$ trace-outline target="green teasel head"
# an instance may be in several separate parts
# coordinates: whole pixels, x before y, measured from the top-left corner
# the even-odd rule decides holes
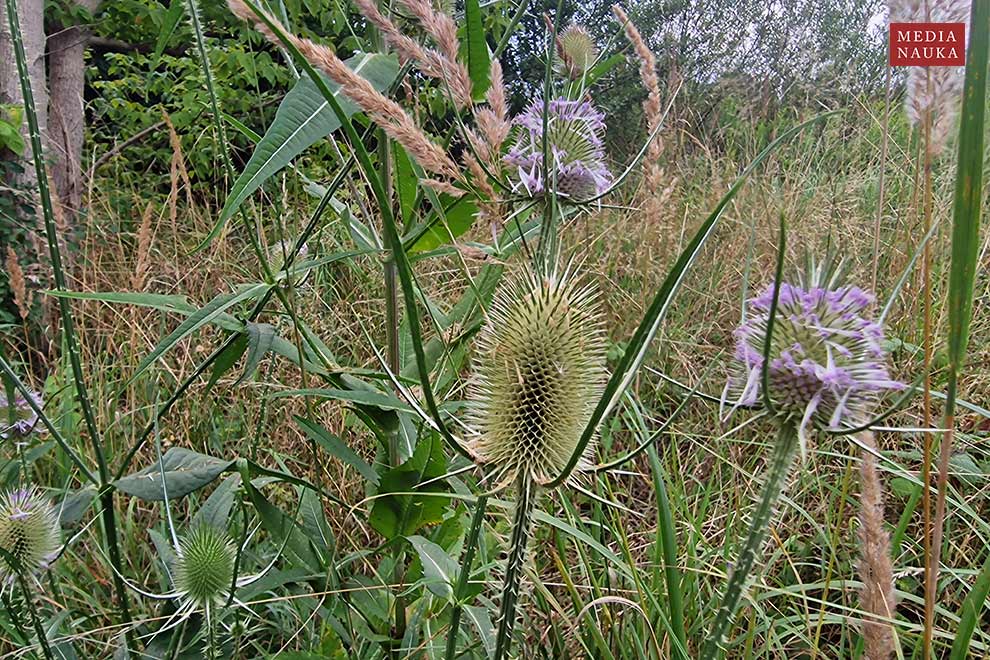
[[[221,604],[228,598],[234,575],[236,552],[236,548],[227,534],[209,525],[203,524],[193,529],[180,543],[177,563],[175,569],[175,588],[186,600],[199,607]]]
[[[575,80],[580,78],[588,72],[597,60],[599,51],[590,34],[583,26],[572,24],[558,35],[557,42],[558,50],[561,60],[561,71],[570,78]]]
[[[471,419],[476,435],[470,444],[480,463],[493,468],[492,476],[500,488],[522,475],[542,485],[558,477],[575,451],[604,387],[606,372],[606,335],[595,287],[579,283],[571,268],[556,269],[547,277],[525,271],[506,281],[496,295],[479,340],[471,386]],[[595,443],[589,441],[577,468],[587,467]]]
[[[60,530],[57,512],[48,499],[32,486],[6,492],[0,499],[0,546],[17,564],[12,566],[6,557],[0,560],[0,579],[5,587],[16,579],[18,570],[35,578],[48,569],[58,555],[60,547]]]

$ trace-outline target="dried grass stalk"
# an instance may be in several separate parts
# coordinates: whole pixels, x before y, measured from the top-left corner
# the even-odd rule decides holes
[[[32,291],[28,288],[24,272],[20,265],[17,255],[11,246],[8,245],[5,264],[8,276],[8,284],[14,298],[15,305],[17,308],[22,321],[26,321],[29,315],[33,297]]]
[[[864,656],[868,660],[887,660],[895,651],[895,639],[892,624],[888,621],[894,617],[896,605],[890,543],[890,538],[884,527],[884,513],[882,487],[874,454],[876,443],[872,432],[863,432],[859,438],[866,448],[863,452],[860,466],[861,490],[858,537],[860,544],[860,556],[858,568],[863,585],[859,593],[861,609],[867,614],[863,622]]]
[[[374,121],[393,139],[400,144],[419,165],[432,174],[455,180],[461,178],[458,170],[447,154],[426,135],[397,103],[378,92],[366,79],[355,73],[340,60],[331,48],[288,33],[278,21],[266,13],[267,20],[288,36],[289,40],[307,61],[323,71]],[[250,23],[273,44],[281,44],[278,36],[241,0],[228,0],[229,7],[236,16]]]
[[[452,60],[436,50],[424,47],[400,30],[389,18],[382,14],[373,0],[354,0],[354,4],[363,15],[384,34],[403,60],[416,62],[420,71],[429,77],[439,80],[449,85],[451,94],[456,105],[460,108],[466,108],[472,106],[472,87],[467,69],[456,58]]]
[[[616,4],[612,8],[613,14],[624,27],[626,37],[632,45],[640,62],[639,73],[648,95],[643,104],[643,108],[648,134],[653,136],[644,157],[644,186],[646,197],[643,203],[643,211],[647,218],[656,221],[662,216],[662,208],[667,197],[672,189],[672,185],[664,186],[665,172],[660,163],[664,150],[664,144],[659,134],[654,135],[663,120],[663,115],[659,82],[656,70],[656,58],[646,43],[638,29],[621,6]]]

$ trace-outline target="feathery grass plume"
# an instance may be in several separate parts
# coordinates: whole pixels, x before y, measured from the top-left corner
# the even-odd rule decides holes
[[[287,32],[280,22],[268,14],[264,15],[286,35],[295,48],[312,64],[326,73],[330,79],[339,84],[344,93],[350,98],[393,139],[397,142],[428,172],[453,180],[460,180],[459,170],[443,150],[429,138],[399,104],[378,92],[366,79],[355,73],[338,58],[332,49]],[[252,25],[273,44],[277,45],[281,43],[277,35],[241,0],[228,0],[228,5],[234,14]]]
[[[461,109],[469,107],[473,104],[472,89],[469,74],[463,64],[456,59],[452,61],[436,50],[422,47],[418,42],[402,32],[389,18],[382,14],[374,0],[354,0],[354,4],[360,12],[364,16],[383,33],[403,60],[416,62],[420,71],[429,77],[448,83],[455,104]]]
[[[0,579],[4,590],[16,580],[18,570],[36,580],[48,568],[58,555],[60,544],[60,535],[57,512],[48,499],[31,486],[6,492],[0,499],[0,545],[16,562],[16,566],[11,566],[6,558],[0,559]]]
[[[604,115],[596,110],[589,100],[580,101],[557,98],[547,103],[546,133],[550,162],[547,168],[550,181],[544,182],[544,102],[540,99],[533,100],[516,119],[519,134],[503,160],[515,168],[515,189],[535,198],[545,196],[548,192],[578,202],[588,200],[605,191],[613,179],[605,161],[605,155],[601,135],[604,130]]]
[[[811,425],[828,430],[855,427],[867,421],[881,394],[888,390],[904,389],[904,385],[891,379],[888,372],[883,327],[869,315],[874,297],[859,287],[845,284],[843,262],[827,259],[821,263],[810,260],[806,271],[799,274],[795,283],[781,282],[769,356],[768,377],[769,399],[780,422],[796,423],[802,454],[806,452],[806,431]],[[723,404],[732,400],[731,414],[738,406],[755,406],[761,397],[764,347],[775,286],[772,282],[762,294],[749,300],[749,316],[735,332],[736,344],[734,371],[728,379],[723,394]]]
[[[598,58],[599,51],[591,36],[583,26],[572,24],[557,36],[557,50],[560,57],[560,67],[565,75],[573,80],[578,80],[586,74]]]
[[[595,288],[581,285],[568,267],[541,277],[527,270],[503,284],[496,295],[479,340],[470,392],[472,425],[477,434],[470,447],[499,489],[514,483],[517,490],[500,607],[495,658],[501,660],[510,650],[523,569],[540,487],[560,474],[578,447],[581,435],[603,390],[605,373],[605,333]],[[581,460],[584,466],[593,449],[590,442]]]
[[[932,155],[940,153],[947,141],[958,115],[964,80],[964,67],[908,67],[905,100],[905,108],[908,119],[914,125],[921,126],[926,117],[930,117],[931,131],[928,149]],[[888,0],[888,22],[921,23],[925,22],[948,23],[968,23],[971,0]],[[967,37],[970,28],[967,24]]]
[[[0,388],[0,438],[6,439],[11,438],[25,437],[33,431],[37,425],[39,417],[26,398],[19,391],[12,402],[8,400],[4,391]],[[39,409],[44,405],[40,392],[31,392],[31,399]]]
[[[894,630],[889,620],[893,618],[896,605],[890,542],[890,538],[884,526],[884,511],[882,487],[873,450],[877,448],[873,433],[868,431],[858,435],[865,448],[862,452],[860,469],[861,489],[858,537],[860,542],[860,554],[858,570],[863,586],[859,592],[860,609],[877,617],[866,617],[863,623],[864,657],[868,660],[888,660],[895,651]]]
[[[193,529],[180,543],[174,578],[176,590],[180,598],[194,607],[201,608],[221,605],[227,600],[233,579],[236,550],[228,536],[210,525],[202,524]]]
[[[468,70],[458,59],[460,44],[457,34],[457,25],[448,14],[434,9],[429,0],[398,0],[402,5],[415,16],[425,30],[437,44],[445,60],[445,70],[451,88],[457,101],[462,108],[472,105],[472,84]]]
[[[660,164],[664,148],[664,144],[659,135],[654,135],[662,120],[663,116],[658,76],[656,70],[656,58],[646,43],[638,29],[621,6],[617,4],[612,6],[612,12],[624,28],[627,39],[633,46],[640,63],[639,72],[642,83],[647,92],[647,99],[642,103],[648,134],[654,136],[647,149],[644,159],[644,188],[646,196],[643,207],[646,218],[657,219],[662,213],[662,191],[670,191],[670,186],[664,186],[664,170]]]
[[[22,321],[26,320],[30,314],[33,295],[27,285],[24,272],[21,267],[16,253],[9,244],[6,251],[6,266],[9,280],[8,284],[13,296],[15,304]]]

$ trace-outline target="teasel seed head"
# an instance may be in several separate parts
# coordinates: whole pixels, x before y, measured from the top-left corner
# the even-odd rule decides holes
[[[580,285],[569,268],[543,277],[526,271],[505,283],[497,293],[479,341],[471,387],[472,421],[477,434],[471,445],[480,462],[494,468],[495,481],[504,486],[522,475],[542,485],[556,478],[570,460],[603,389],[605,373],[605,331],[594,287]],[[589,442],[578,468],[585,467],[594,445]]]
[[[198,607],[204,607],[222,604],[228,597],[232,583],[236,551],[232,542],[226,534],[210,525],[204,524],[195,528],[180,542],[177,565],[175,571],[175,587],[184,599]]]
[[[575,80],[579,79],[587,73],[596,61],[599,53],[598,49],[588,31],[582,26],[573,24],[558,35],[557,44],[563,71],[568,77]]]
[[[48,569],[58,554],[60,546],[60,531],[57,513],[49,500],[32,486],[6,492],[0,499],[0,546],[15,559],[22,572],[35,578]],[[0,578],[5,586],[11,584],[16,578],[18,566],[11,566],[5,558],[0,561]]]
[[[778,417],[787,423],[797,423],[802,452],[806,450],[806,430],[810,426],[832,431],[864,424],[884,391],[904,389],[904,385],[891,379],[888,371],[883,328],[869,313],[875,298],[861,288],[843,283],[842,263],[827,260],[820,263],[811,262],[806,272],[800,274],[795,283],[781,282],[769,354],[768,378],[769,398]],[[774,289],[772,282],[762,294],[749,301],[749,316],[735,332],[736,340],[735,369],[728,382],[722,398],[733,407],[757,404],[761,396],[764,346]]]
[[[549,191],[576,201],[586,201],[605,191],[612,182],[612,176],[605,162],[605,154],[601,136],[605,128],[604,117],[589,101],[575,101],[562,98],[549,101],[547,105],[546,131],[550,161],[548,171],[551,182],[544,182],[543,138],[544,134],[544,101],[535,99],[515,120],[518,132],[514,142],[505,157],[505,162],[515,168],[516,191],[524,191],[531,197],[542,197]]]

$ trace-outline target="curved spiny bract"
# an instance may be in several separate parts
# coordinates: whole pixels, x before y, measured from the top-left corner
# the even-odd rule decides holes
[[[524,476],[542,485],[557,477],[573,455],[605,383],[605,335],[595,289],[578,284],[569,269],[541,277],[526,271],[502,286],[489,310],[489,320],[480,337],[471,392],[471,416],[476,435],[471,444],[479,462],[494,468],[500,487]],[[586,466],[594,444],[588,443],[580,466]]]

